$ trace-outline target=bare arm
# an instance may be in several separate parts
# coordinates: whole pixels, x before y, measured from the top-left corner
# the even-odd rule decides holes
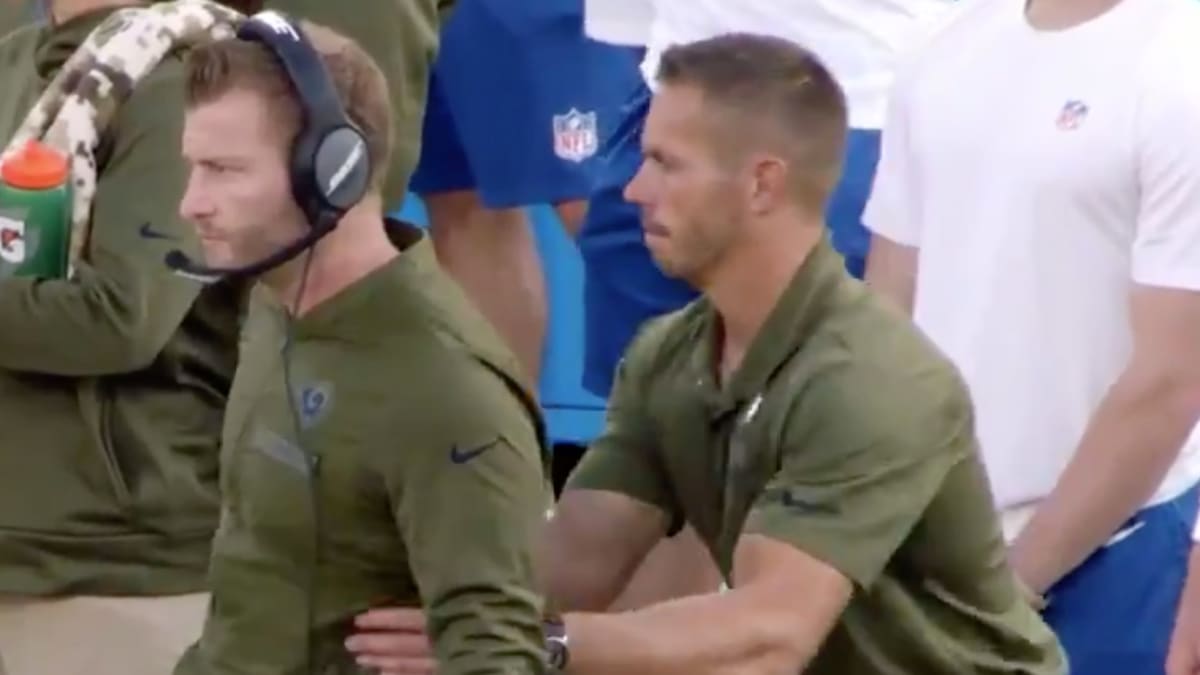
[[[605,611],[625,587],[637,567],[666,532],[668,525],[667,516],[658,508],[615,492],[580,489],[565,492],[544,532],[537,558],[539,580],[550,604],[560,611]]]
[[[1130,253],[1133,290],[1129,299],[1133,354],[1093,415],[1073,457],[1053,491],[1015,543],[1012,562],[1032,589],[1042,592],[1100,548],[1155,490],[1200,416],[1200,240],[1200,226],[1196,206],[1200,201],[1200,130],[1193,122],[1200,113],[1200,83],[1178,81],[1173,70],[1181,53],[1200,58],[1200,45],[1190,33],[1165,33],[1158,43],[1168,47],[1151,55],[1163,67],[1149,68],[1136,94],[1140,102],[1135,132],[1139,205]]]
[[[1135,353],[1102,402],[1058,484],[1012,547],[1013,564],[1024,581],[1037,593],[1042,593],[1100,548],[1156,489],[1200,415],[1200,292],[1139,287],[1131,298]]]
[[[1200,546],[1193,545],[1189,559],[1187,579],[1184,590],[1180,599],[1166,664],[1166,675],[1200,675]]]
[[[792,546],[760,535],[746,535],[737,546],[734,571],[734,591],[690,597],[623,614],[570,614],[566,617],[571,651],[567,672],[573,675],[621,675],[634,672],[644,675],[697,675],[743,673],[791,675],[802,670],[814,656],[850,600],[853,585],[843,574]]]
[[[868,285],[901,308],[908,315],[912,314],[918,265],[918,248],[898,243],[876,233],[872,238],[866,267],[865,280]]]

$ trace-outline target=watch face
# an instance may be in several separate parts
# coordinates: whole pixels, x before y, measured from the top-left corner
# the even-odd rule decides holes
[[[546,646],[548,653],[548,665],[555,671],[561,671],[566,667],[568,660],[569,653],[565,636],[560,637],[550,637],[547,639]]]

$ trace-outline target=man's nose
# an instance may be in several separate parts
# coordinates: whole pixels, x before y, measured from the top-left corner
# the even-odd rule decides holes
[[[179,214],[184,220],[193,221],[201,219],[210,212],[209,200],[205,196],[201,187],[193,177],[189,179],[179,205]]]
[[[635,204],[644,204],[647,198],[647,193],[646,184],[648,180],[646,166],[644,161],[638,169],[633,177],[626,186],[623,193],[624,198],[629,202]]]

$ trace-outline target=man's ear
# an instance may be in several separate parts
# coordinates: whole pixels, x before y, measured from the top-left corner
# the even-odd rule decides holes
[[[750,189],[749,202],[753,212],[760,215],[776,209],[790,198],[789,173],[790,166],[778,156],[765,153],[755,153],[748,158],[748,165],[751,179],[749,183]]]

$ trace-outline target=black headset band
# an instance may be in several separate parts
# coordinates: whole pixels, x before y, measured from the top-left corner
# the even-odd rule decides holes
[[[296,91],[305,114],[307,126],[312,130],[322,131],[349,124],[333,83],[316,50],[298,24],[276,12],[263,12],[249,18],[238,28],[237,39],[258,42],[267,47],[280,61]]]

